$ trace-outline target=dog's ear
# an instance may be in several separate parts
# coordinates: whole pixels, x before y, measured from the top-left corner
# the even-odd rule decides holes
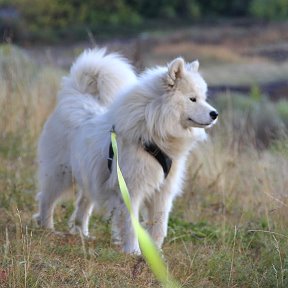
[[[174,86],[176,79],[180,78],[183,76],[185,69],[185,63],[183,59],[179,57],[179,58],[174,59],[173,61],[168,64],[168,78],[167,76],[168,85],[173,86]]]
[[[196,60],[192,62],[187,64],[187,68],[188,70],[197,72],[199,69],[199,62],[200,61]]]

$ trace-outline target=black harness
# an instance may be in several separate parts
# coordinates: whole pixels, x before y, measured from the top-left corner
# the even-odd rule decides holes
[[[168,175],[171,168],[172,163],[172,159],[157,146],[156,144],[152,143],[144,143],[143,146],[144,150],[147,152],[156,159],[161,166],[163,170],[165,177],[165,179]],[[111,172],[112,168],[112,164],[114,156],[113,150],[112,148],[112,144],[110,141],[109,151],[108,166],[109,171]]]

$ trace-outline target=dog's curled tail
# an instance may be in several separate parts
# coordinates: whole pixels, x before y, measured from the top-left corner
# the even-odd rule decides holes
[[[113,101],[117,93],[126,86],[130,85],[136,81],[136,76],[132,67],[125,58],[116,53],[112,53],[106,54],[106,49],[99,49],[95,48],[86,50],[77,58],[71,68],[69,76],[64,78],[62,84],[62,92],[59,97],[63,98],[66,95],[72,95],[67,91],[69,93],[64,93],[65,87],[71,89],[71,87],[85,97],[85,94],[92,95],[101,105],[106,106],[110,105]]]

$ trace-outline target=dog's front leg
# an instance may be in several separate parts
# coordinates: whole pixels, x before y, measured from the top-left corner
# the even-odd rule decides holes
[[[119,209],[120,215],[117,213],[119,216],[118,220],[120,231],[122,243],[122,247],[124,252],[130,254],[135,254],[140,255],[141,253],[139,246],[138,240],[136,236],[133,228],[131,219],[130,214],[124,203],[122,203],[118,209]],[[138,198],[134,196],[131,196],[131,205],[132,211],[136,219],[138,220],[139,216],[139,210],[140,202]]]
[[[162,193],[165,191],[157,191],[152,199],[146,204],[148,212],[147,219],[147,227],[149,232],[157,247],[161,249],[164,239],[167,234],[169,214],[172,207],[173,198],[174,198],[171,194],[167,193]]]
[[[145,220],[147,221],[147,226],[151,236],[155,242],[157,246],[161,249],[164,239],[167,235],[169,215],[172,208],[174,199],[181,193],[183,183],[183,179],[182,175],[184,174],[185,164],[186,158],[184,157],[176,162],[174,161],[168,176],[159,191],[155,191],[153,197],[150,197],[148,201],[146,201],[147,215]]]

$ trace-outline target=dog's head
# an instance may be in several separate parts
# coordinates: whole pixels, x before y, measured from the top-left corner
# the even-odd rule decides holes
[[[167,91],[171,96],[172,105],[176,106],[181,114],[179,115],[180,123],[183,128],[197,127],[204,128],[209,127],[216,123],[218,117],[218,113],[215,108],[208,104],[206,101],[207,84],[199,73],[198,70],[199,66],[199,62],[195,61],[191,63],[185,63],[182,58],[177,58],[169,63],[165,83]]]

